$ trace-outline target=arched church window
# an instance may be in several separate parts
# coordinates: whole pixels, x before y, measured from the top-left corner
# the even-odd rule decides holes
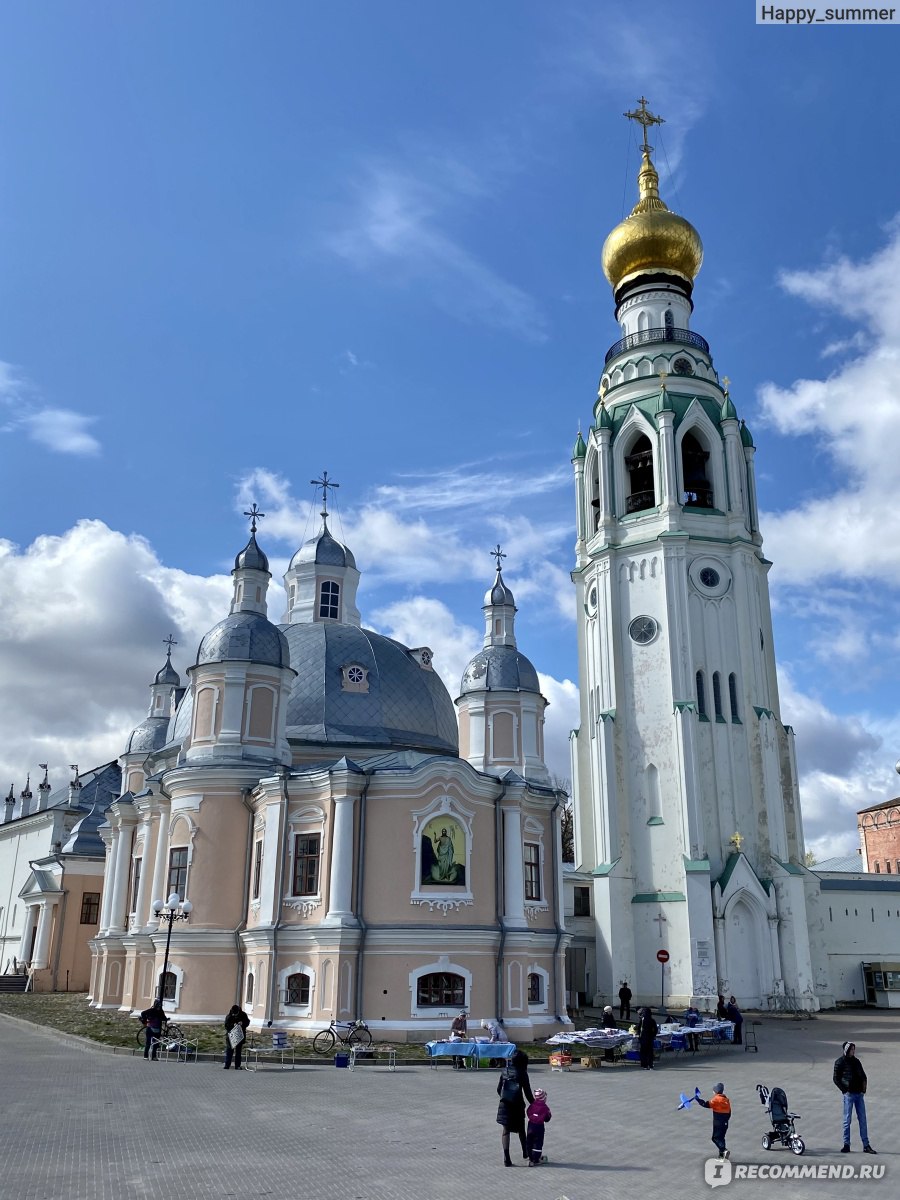
[[[310,975],[303,973],[295,973],[286,979],[284,1004],[307,1006],[310,1001]]]
[[[655,505],[653,470],[653,456],[651,443],[647,435],[641,435],[634,443],[630,453],[625,458],[625,464],[628,475],[628,495],[626,501],[626,512],[631,513],[651,508]]]
[[[666,308],[664,315],[664,325],[666,337],[667,340],[671,339],[674,332],[674,317],[671,308]]]
[[[707,713],[705,689],[705,680],[702,670],[696,672],[696,689],[698,713],[700,717],[708,719]]]
[[[252,1005],[254,992],[254,977],[252,972],[250,972],[247,977],[246,992],[246,1002],[248,1005]]]
[[[731,713],[731,718],[733,722],[740,723],[740,719],[737,694],[736,677],[735,673],[730,673],[728,682],[729,684],[729,697]]]
[[[528,974],[528,1004],[540,1004],[544,1002],[543,989],[543,979],[541,975],[535,972]]]
[[[683,503],[687,507],[713,508],[713,491],[707,476],[707,465],[709,454],[692,433],[686,433],[683,439],[681,448],[684,490],[683,494],[684,498]]]
[[[162,1000],[167,1000],[174,1001],[176,997],[176,990],[177,984],[176,975],[169,970],[163,977]]]
[[[419,977],[417,985],[417,1004],[421,1006],[462,1008],[466,1005],[465,988],[465,979],[459,975],[447,972],[438,972]]]
[[[712,676],[714,708],[717,721],[724,721],[722,706],[721,684],[719,672],[714,672]]]
[[[319,617],[325,619],[337,619],[339,612],[339,597],[340,589],[338,584],[333,581],[323,581],[320,588]]]

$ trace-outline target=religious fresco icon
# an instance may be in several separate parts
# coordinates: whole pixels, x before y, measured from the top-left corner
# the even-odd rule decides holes
[[[443,887],[466,885],[466,837],[462,826],[458,820],[445,814],[428,821],[421,834],[421,886]]]

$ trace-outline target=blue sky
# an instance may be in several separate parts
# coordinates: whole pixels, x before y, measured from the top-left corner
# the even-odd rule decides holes
[[[260,538],[280,565],[309,528],[310,479],[326,468],[340,483],[340,520],[363,568],[363,620],[414,644],[433,644],[451,687],[480,637],[480,598],[492,572],[488,549],[500,539],[519,604],[519,641],[547,679],[557,771],[574,709],[571,447],[579,421],[588,426],[605,350],[618,336],[598,258],[605,235],[634,202],[637,143],[622,114],[643,92],[668,121],[656,140],[663,197],[698,227],[706,247],[693,316],[754,435],[782,675],[782,717],[797,728],[808,839],[819,854],[856,845],[854,809],[893,795],[900,731],[894,683],[900,661],[900,518],[894,498],[900,478],[900,304],[893,285],[900,267],[893,30],[756,27],[752,3],[466,3],[13,4],[5,8],[0,56],[0,414],[6,498],[0,676],[6,739],[0,769],[17,781],[49,756],[61,782],[66,763],[111,757],[142,712],[163,636],[175,629],[180,669],[227,604],[227,571],[246,529],[238,514],[252,497],[269,513]]]

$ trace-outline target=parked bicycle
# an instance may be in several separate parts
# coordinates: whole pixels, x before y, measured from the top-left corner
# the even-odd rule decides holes
[[[160,1044],[165,1045],[173,1045],[177,1043],[181,1043],[186,1040],[186,1036],[182,1028],[176,1023],[170,1021],[166,1024],[159,1037]],[[136,1035],[136,1041],[139,1047],[143,1048],[145,1044],[145,1040],[146,1026],[139,1025]]]
[[[373,1038],[367,1024],[361,1019],[351,1022],[340,1022],[332,1021],[328,1029],[320,1031],[313,1039],[313,1051],[319,1054],[326,1055],[332,1051],[338,1041],[344,1046],[371,1046]]]

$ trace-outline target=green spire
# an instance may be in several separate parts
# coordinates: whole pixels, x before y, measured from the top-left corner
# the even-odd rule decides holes
[[[579,428],[572,455],[573,459],[578,459],[585,458],[586,454],[586,446],[580,428]]]
[[[721,416],[720,420],[723,422],[727,420],[737,420],[737,413],[735,407],[727,392],[721,407]]]
[[[601,400],[599,407],[599,413],[597,414],[596,427],[600,429],[612,429],[613,425],[612,420],[603,400]]]
[[[744,421],[741,419],[740,428],[741,443],[746,447],[754,447],[754,444],[752,436]]]

